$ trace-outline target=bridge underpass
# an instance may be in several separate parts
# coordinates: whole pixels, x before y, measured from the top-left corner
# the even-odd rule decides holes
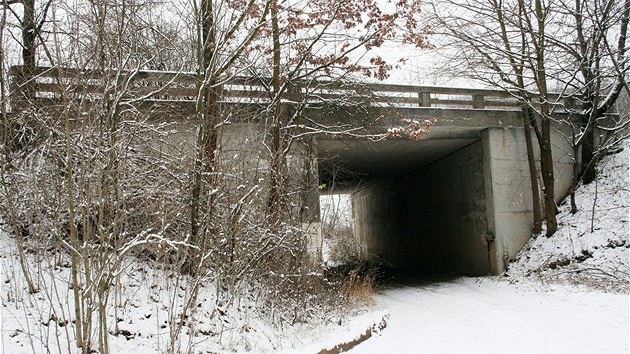
[[[376,142],[356,139],[340,140],[318,139],[318,148],[320,183],[330,188],[329,193],[351,193],[355,236],[360,246],[360,255],[366,260],[400,270],[424,275],[443,274],[480,275],[500,273],[531,236],[532,205],[523,133],[520,127],[501,127],[499,122],[485,126],[473,127],[466,123],[455,124],[451,120],[447,126],[434,126],[426,137],[418,141],[401,139]],[[558,197],[566,192],[570,182],[572,169],[568,146],[557,145],[555,158],[557,167],[556,189]]]
[[[321,238],[318,234],[318,214],[310,203],[321,185],[334,186],[337,192],[352,191],[355,234],[361,246],[362,255],[368,260],[422,272],[476,275],[502,272],[507,261],[517,253],[530,237],[532,205],[520,111],[521,104],[510,93],[494,90],[314,81],[314,87],[296,87],[284,102],[290,109],[298,99],[303,105],[301,124],[314,123],[313,129],[324,127],[360,128],[369,134],[401,125],[400,116],[420,120],[434,118],[438,122],[422,140],[412,141],[401,139],[376,142],[357,139],[333,139],[319,133],[314,147],[311,140],[304,141],[305,149],[292,152],[294,161],[306,162],[296,165],[310,189],[304,191],[304,219],[309,240],[309,250],[315,259],[321,257]],[[198,94],[196,73],[137,71],[128,71],[112,77],[125,77],[129,85],[124,93],[123,103],[146,115],[147,119],[165,118],[178,121],[177,135],[170,137],[188,147],[194,146],[194,122],[196,101],[190,99]],[[221,106],[224,114],[223,140],[228,141],[221,149],[234,149],[244,154],[243,162],[261,162],[262,140],[268,133],[259,120],[269,104],[268,86],[259,78],[234,78],[223,85]],[[18,111],[35,103],[55,113],[71,92],[78,111],[89,110],[93,100],[100,103],[99,94],[108,98],[112,76],[100,71],[66,68],[37,68],[30,84],[20,86],[37,88],[36,99],[24,101],[17,99],[27,94],[16,94],[12,109]],[[556,197],[561,198],[570,186],[573,169],[571,148],[566,138],[559,131],[567,127],[557,126],[553,145],[556,174]],[[317,151],[319,182],[313,174],[312,151]],[[22,68],[14,66],[11,70],[14,82],[20,83]]]

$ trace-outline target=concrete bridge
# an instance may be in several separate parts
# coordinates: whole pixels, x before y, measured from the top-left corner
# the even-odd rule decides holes
[[[319,170],[322,183],[329,183],[335,176],[337,190],[351,192],[355,233],[364,257],[374,262],[381,262],[397,268],[412,269],[426,273],[445,272],[468,275],[499,274],[531,236],[532,222],[532,202],[525,143],[520,110],[493,109],[398,107],[397,111],[406,116],[420,119],[437,118],[437,125],[430,128],[428,135],[419,141],[399,140],[378,141],[318,139]],[[570,187],[573,171],[572,148],[559,129],[553,135],[556,182],[556,196],[564,196]]]
[[[311,81],[299,83],[286,97],[287,108],[299,104],[305,120],[353,134],[317,134],[308,147],[316,155],[317,167],[311,193],[351,193],[356,238],[366,259],[395,267],[430,273],[454,273],[468,275],[499,274],[531,236],[532,206],[520,105],[510,94],[503,91],[435,87]],[[193,115],[197,78],[193,73],[130,71],[116,74],[116,81],[125,83],[125,95],[135,106],[150,107],[149,112],[161,116],[167,113],[185,117]],[[232,78],[221,84],[224,110],[234,113],[224,138],[224,148],[240,149],[245,138],[260,134],[247,117],[261,117],[250,113],[264,110],[269,100],[269,87],[264,80],[248,78]],[[30,83],[39,102],[54,107],[60,92],[83,97],[101,97],[107,73],[73,69],[39,68]],[[563,135],[560,124],[553,138],[557,196],[565,195],[570,185],[573,171],[571,146]],[[401,125],[400,116],[415,119],[438,119],[427,135],[416,141],[404,138],[372,140],[360,138]],[[321,252],[321,234],[316,232],[312,241],[312,252]],[[184,136],[190,136],[191,126],[184,120],[179,129]],[[18,79],[22,73],[21,67],[13,67],[12,74]],[[119,84],[110,87],[115,93]],[[319,204],[316,197],[311,208]]]

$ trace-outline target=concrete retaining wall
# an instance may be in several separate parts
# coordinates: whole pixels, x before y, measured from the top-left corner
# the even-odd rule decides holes
[[[495,236],[494,242],[490,245],[492,262],[492,273],[497,274],[503,271],[510,259],[514,257],[531,237],[533,208],[524,134],[523,130],[519,128],[504,129],[500,128],[491,128],[482,131],[482,141],[484,153],[484,165],[485,185],[488,215],[488,231]],[[561,133],[557,132],[552,136],[555,180],[555,195],[557,201],[565,196],[570,187],[573,174],[572,155],[572,149],[569,143]],[[535,144],[536,157],[540,156],[539,151]]]

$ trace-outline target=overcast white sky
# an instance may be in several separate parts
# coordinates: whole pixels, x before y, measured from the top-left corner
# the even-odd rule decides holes
[[[366,56],[367,60],[376,55],[382,56],[386,60],[391,63],[396,63],[401,58],[407,59],[407,63],[394,70],[390,73],[390,77],[384,82],[392,84],[403,84],[435,86],[474,87],[480,85],[464,78],[456,79],[440,73],[440,64],[444,63],[444,59],[440,54],[441,50],[431,49],[418,49],[411,45],[405,45],[398,43],[387,43],[382,47],[377,49]],[[19,46],[20,34],[19,28],[14,14],[7,12],[7,18],[8,26],[4,29],[5,39],[5,52],[7,65],[14,65],[20,62]],[[16,15],[21,16],[21,6],[14,5],[12,8]],[[435,38],[429,38],[430,42],[435,42]]]

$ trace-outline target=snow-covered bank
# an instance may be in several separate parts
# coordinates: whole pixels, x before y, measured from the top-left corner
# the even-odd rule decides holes
[[[571,214],[568,200],[560,206],[560,213],[558,217],[559,229],[550,239],[542,235],[533,237],[510,265],[506,275],[518,281],[521,277],[534,277],[544,281],[567,282],[603,289],[628,293],[630,289],[630,267],[629,262],[630,238],[630,180],[630,142],[626,140],[621,151],[603,158],[598,165],[599,175],[596,181],[579,187],[576,193],[576,203],[579,209],[577,213]]]
[[[168,271],[142,261],[130,261],[125,267],[109,300],[111,305],[108,312],[109,344],[111,353],[120,353],[132,350],[137,354],[167,352],[169,346],[180,349],[195,348],[219,353],[227,348],[235,351],[255,348],[261,351],[271,351],[281,346],[290,344],[288,339],[277,336],[266,321],[250,316],[256,312],[246,310],[256,306],[256,298],[244,298],[241,304],[225,308],[225,313],[212,302],[213,284],[203,284],[199,304],[191,315],[199,318],[187,324],[179,316],[187,302],[190,284],[186,277],[176,276]],[[13,239],[0,232],[0,265],[2,269],[2,337],[4,353],[74,353],[80,351],[75,345],[74,296],[70,286],[70,267],[66,264],[57,262],[55,254],[26,255],[31,273],[38,283],[39,292],[31,294],[26,291],[24,278],[17,257]],[[174,339],[175,331],[181,331],[178,339]]]
[[[130,259],[124,267],[109,300],[108,314],[109,348],[112,354],[132,351],[136,354],[153,353],[277,353],[281,351],[294,353],[318,353],[344,342],[351,342],[367,331],[377,331],[383,327],[386,311],[338,311],[332,306],[326,308],[304,304],[303,312],[313,314],[310,321],[292,321],[287,318],[273,320],[274,316],[285,316],[281,312],[269,314],[261,305],[266,292],[253,288],[242,292],[243,296],[224,306],[215,302],[216,286],[211,283],[202,284],[197,299],[190,299],[191,278],[143,261]],[[79,353],[75,343],[74,296],[70,286],[70,266],[60,261],[57,254],[26,254],[31,275],[38,281],[39,292],[32,294],[28,293],[18,259],[14,240],[0,230],[1,301],[0,315],[2,320],[1,337],[2,353]],[[188,312],[184,309],[190,301],[196,301]]]
[[[628,295],[597,292],[565,285],[542,285],[537,281],[524,281],[518,284],[512,284],[497,278],[463,278],[457,280],[396,288],[384,291],[376,297],[379,304],[390,312],[388,326],[382,333],[355,347],[350,353],[364,354],[377,353],[484,353],[585,353],[628,353]]]

